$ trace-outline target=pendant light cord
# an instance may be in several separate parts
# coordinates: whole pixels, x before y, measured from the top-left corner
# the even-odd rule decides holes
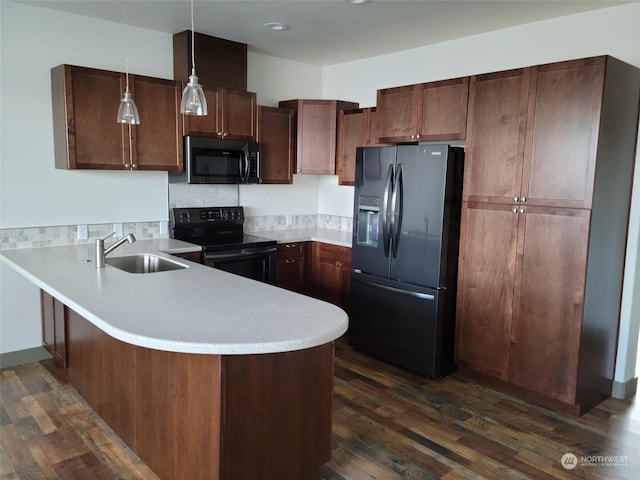
[[[195,42],[194,21],[194,5],[193,0],[191,0],[191,34],[192,38],[191,40],[192,50],[191,55],[192,53],[192,75],[195,75]]]
[[[125,33],[124,38],[125,36],[125,68],[126,88],[126,92],[129,92],[129,84],[128,61],[128,32],[127,23],[126,6],[126,2],[123,2],[123,18]]]

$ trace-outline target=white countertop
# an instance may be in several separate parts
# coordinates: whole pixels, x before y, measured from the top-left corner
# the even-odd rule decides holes
[[[335,305],[169,255],[161,252],[182,253],[199,250],[198,246],[171,239],[139,240],[119,247],[109,257],[151,252],[189,266],[185,269],[144,274],[129,273],[108,265],[100,270],[95,268],[94,244],[0,251],[0,259],[108,334],[122,341],[143,347],[176,352],[210,354],[253,354],[282,352],[314,347],[335,340],[347,330],[348,320],[346,313]]]
[[[290,228],[292,229],[272,230],[267,230],[247,232],[255,235],[275,240],[279,243],[283,243],[309,241],[315,241],[327,243],[351,248],[352,244],[352,233],[348,231],[320,228]]]

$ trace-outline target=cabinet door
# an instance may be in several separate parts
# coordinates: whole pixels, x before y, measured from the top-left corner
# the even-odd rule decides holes
[[[418,134],[421,114],[423,88],[421,84],[377,90],[377,105],[376,103],[379,130],[378,138],[380,142],[395,143],[417,141],[416,135]]]
[[[523,163],[530,70],[526,68],[492,74],[472,76],[470,80],[468,122],[467,127],[463,195],[463,200],[501,203],[513,203],[515,198],[519,197]]]
[[[312,269],[313,293],[319,298],[344,308],[348,306],[351,268],[351,248],[317,242],[313,242],[313,253],[314,263]]]
[[[370,133],[370,115],[368,109],[357,109],[355,110],[347,110],[339,112],[338,116],[336,162],[336,172],[339,177],[339,184],[344,185],[355,185],[355,169],[356,147],[367,146],[367,139]]]
[[[292,184],[295,156],[295,140],[294,111],[290,109],[258,106],[258,119],[257,140],[260,144],[261,166],[261,175],[262,183],[269,184]]]
[[[51,70],[54,131],[55,157],[56,168],[71,169],[124,169],[125,160],[128,156],[128,127],[116,122],[118,108],[124,87],[124,77],[121,73],[67,65],[61,65]]]
[[[575,399],[585,283],[588,236],[590,214],[589,210],[542,208],[528,206],[520,217],[518,241],[518,261],[516,269],[516,278],[510,368],[510,382],[564,402],[574,403]]]
[[[335,101],[315,100],[300,100],[294,101],[297,105],[297,132],[296,173],[320,175],[335,175],[335,157],[337,110]]]
[[[181,93],[177,84],[173,81],[137,76],[130,76],[131,89],[141,117],[140,124],[135,126],[135,134],[132,147],[132,169],[155,170],[183,171],[183,157],[181,120],[179,111],[181,98]]]
[[[288,242],[290,243],[278,244],[277,249],[277,285],[284,288],[302,293],[308,292],[307,277],[307,244],[304,242]]]
[[[256,137],[257,121],[257,109],[256,94],[251,92],[225,89],[223,94],[222,121],[223,138],[255,141]]]
[[[465,139],[466,129],[469,82],[469,77],[423,84],[422,99],[421,125],[418,132],[420,141]]]
[[[528,204],[580,208],[590,208],[592,200],[597,142],[604,82],[605,56],[587,59],[533,67],[525,157],[525,169],[523,173],[522,196],[526,196]]]
[[[508,380],[511,327],[513,309],[513,288],[515,276],[516,247],[518,215],[507,205],[472,203],[465,202],[462,209],[457,306],[456,360],[459,365],[502,380]]]
[[[197,135],[221,137],[223,132],[222,119],[222,88],[210,88],[204,90],[207,105],[208,115],[204,116],[187,115],[183,115],[184,135]]]
[[[56,299],[41,289],[40,293],[41,299],[41,305],[43,345],[52,356],[58,365],[62,367],[67,367],[66,322],[64,304]]]

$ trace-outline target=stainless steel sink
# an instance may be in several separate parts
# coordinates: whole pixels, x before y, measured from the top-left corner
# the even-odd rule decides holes
[[[109,257],[105,258],[105,263],[111,266],[127,272],[139,274],[144,273],[151,273],[176,270],[188,268],[188,266],[165,258],[150,254],[137,254],[117,257]]]

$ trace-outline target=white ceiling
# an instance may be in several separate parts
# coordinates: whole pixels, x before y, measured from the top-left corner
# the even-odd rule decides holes
[[[567,0],[440,0],[373,0],[362,5],[353,5],[344,0],[232,0],[194,0],[195,31],[248,44],[250,50],[270,55],[321,66],[345,62],[409,49],[509,27],[638,1],[603,0],[599,1]],[[190,2],[184,0],[14,0],[21,3],[122,23],[125,17],[127,24],[169,33],[176,33],[190,28]],[[268,22],[281,22],[289,25],[289,29],[282,32],[269,31],[263,25]]]

